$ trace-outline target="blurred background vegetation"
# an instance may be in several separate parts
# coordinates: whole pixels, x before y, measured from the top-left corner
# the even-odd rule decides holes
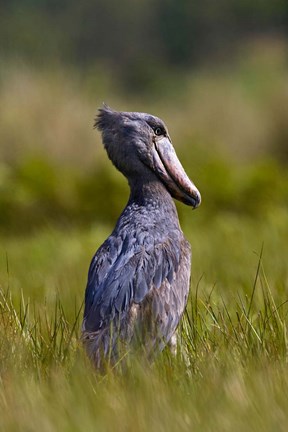
[[[53,431],[135,430],[256,431],[287,431],[288,283],[288,0],[121,0],[2,0],[0,7],[0,414],[2,430]],[[119,380],[113,375],[103,378],[93,374],[82,355],[79,340],[84,292],[88,267],[93,253],[110,233],[128,198],[128,185],[106,157],[99,133],[93,130],[94,117],[103,100],[117,110],[151,112],[166,121],[180,161],[203,195],[202,206],[194,212],[188,207],[177,203],[182,228],[193,249],[191,296],[182,326],[179,357],[172,359],[164,352],[154,369],[143,368]]]
[[[0,228],[3,234],[26,234],[40,227],[55,224],[65,227],[103,223],[113,224],[124,204],[128,190],[125,182],[107,160],[101,145],[99,134],[92,131],[93,119],[97,109],[104,101],[116,109],[146,111],[160,116],[167,122],[177,151],[188,173],[202,192],[204,202],[197,218],[206,218],[215,213],[233,213],[262,218],[276,208],[288,208],[288,53],[287,49],[288,3],[283,0],[250,2],[237,0],[205,1],[122,0],[104,0],[92,1],[3,0],[1,4],[0,25],[0,153]],[[180,216],[185,219],[186,209],[179,205]]]

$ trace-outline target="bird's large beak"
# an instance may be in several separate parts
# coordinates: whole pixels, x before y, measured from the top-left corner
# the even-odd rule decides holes
[[[157,174],[173,197],[182,202],[195,208],[199,206],[201,202],[201,196],[199,191],[187,175],[184,170],[168,137],[164,137],[155,141],[155,145],[153,150],[154,168]]]

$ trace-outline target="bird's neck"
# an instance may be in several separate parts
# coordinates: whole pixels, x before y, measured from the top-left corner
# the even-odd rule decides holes
[[[157,179],[152,178],[148,180],[144,181],[140,179],[136,181],[130,183],[130,196],[128,206],[135,206],[144,207],[148,210],[152,212],[154,210],[161,211],[162,214],[174,219],[178,222],[178,216],[175,204],[170,194],[162,183]]]

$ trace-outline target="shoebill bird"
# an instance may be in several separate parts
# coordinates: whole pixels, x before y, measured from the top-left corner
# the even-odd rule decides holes
[[[127,205],[120,216],[112,233],[95,254],[90,265],[85,296],[85,306],[82,333],[82,338],[89,356],[97,368],[102,368],[104,363],[115,364],[125,350],[140,348],[145,356],[150,359],[170,341],[175,332],[186,305],[189,290],[191,259],[191,248],[180,227],[177,213],[173,198],[195,209],[200,203],[200,193],[186,174],[176,154],[166,127],[162,120],[149,114],[134,112],[118,112],[106,107],[100,110],[95,122],[95,127],[102,132],[102,139],[109,158],[118,170],[127,178],[130,188],[130,195]]]

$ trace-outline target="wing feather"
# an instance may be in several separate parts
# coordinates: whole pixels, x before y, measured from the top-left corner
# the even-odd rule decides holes
[[[155,244],[151,237],[142,236],[141,245],[131,233],[124,238],[110,236],[97,252],[92,260],[89,271],[85,297],[85,307],[84,316],[85,330],[95,332],[109,325],[114,320],[126,313],[133,302],[137,304],[141,303],[147,294],[154,288],[159,289],[164,280],[172,281],[173,275],[178,270],[180,255],[171,241]]]

